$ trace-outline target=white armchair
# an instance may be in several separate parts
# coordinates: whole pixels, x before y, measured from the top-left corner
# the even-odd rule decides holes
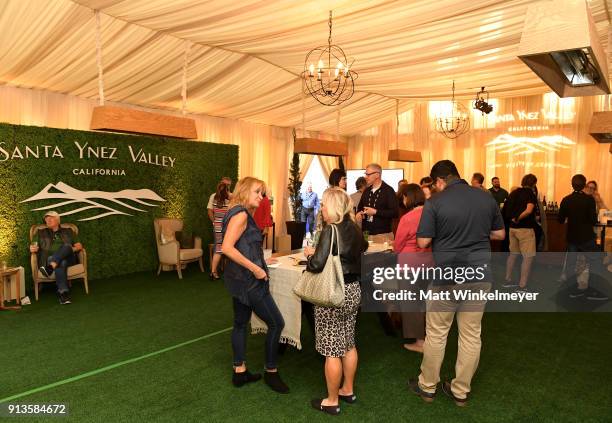
[[[202,241],[200,237],[195,237],[194,244],[194,248],[181,250],[179,240],[172,240],[162,244],[162,232],[174,233],[183,229],[183,221],[179,219],[167,218],[159,218],[154,220],[155,234],[159,261],[159,265],[157,275],[163,270],[176,270],[180,279],[182,279],[182,275],[181,270],[189,263],[199,261],[200,270],[204,273]]]

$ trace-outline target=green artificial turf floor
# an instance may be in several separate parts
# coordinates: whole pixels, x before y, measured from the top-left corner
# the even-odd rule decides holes
[[[73,304],[60,307],[51,288],[41,293],[41,300],[18,311],[0,311],[0,400],[100,369],[105,370],[14,399],[10,403],[33,404],[68,403],[69,416],[63,418],[17,417],[0,419],[6,421],[141,422],[206,422],[237,421],[311,422],[335,419],[309,408],[310,399],[325,395],[322,363],[313,349],[313,335],[305,321],[302,330],[303,351],[290,348],[280,358],[279,369],[292,390],[289,395],[277,395],[261,382],[237,389],[231,385],[231,350],[228,329],[232,324],[231,300],[220,281],[211,281],[193,265],[188,268],[180,281],[173,271],[157,277],[150,272],[90,282],[90,295],[85,295],[81,284],[76,282],[72,293]],[[612,316],[608,313],[575,314],[529,313],[515,314],[488,313],[483,320],[483,351],[470,402],[467,408],[458,408],[441,392],[431,405],[406,390],[406,379],[417,375],[421,357],[401,348],[401,339],[384,336],[375,314],[363,313],[359,315],[357,340],[360,359],[355,391],[359,399],[355,405],[343,405],[340,419],[363,422],[413,421],[418,422],[565,422],[612,421]],[[263,366],[263,335],[251,335],[248,341],[248,363],[253,371]],[[456,354],[456,328],[452,329],[441,377],[451,375]],[[179,344],[173,349],[141,357]]]

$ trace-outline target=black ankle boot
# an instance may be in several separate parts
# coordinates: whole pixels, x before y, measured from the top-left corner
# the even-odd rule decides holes
[[[264,375],[264,380],[267,385],[273,390],[279,393],[289,393],[289,388],[282,380],[278,372],[272,372],[266,371]]]
[[[240,387],[248,383],[255,382],[261,379],[261,374],[257,373],[253,374],[247,370],[240,373],[233,371],[232,380],[233,386]]]

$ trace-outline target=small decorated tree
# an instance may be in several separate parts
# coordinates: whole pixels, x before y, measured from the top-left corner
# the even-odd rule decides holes
[[[294,153],[290,167],[288,190],[292,213],[294,221],[300,221],[301,217],[302,202],[301,201],[301,187],[302,183],[300,179],[300,165],[299,154]],[[295,143],[296,135],[295,128],[293,131],[293,137]]]

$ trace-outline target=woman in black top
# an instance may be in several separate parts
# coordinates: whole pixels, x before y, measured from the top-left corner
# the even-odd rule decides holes
[[[337,168],[330,171],[330,175],[328,180],[330,187],[338,187],[346,191],[347,185],[346,171],[342,169]]]
[[[261,378],[261,374],[251,374],[246,368],[246,329],[253,312],[266,323],[268,330],[265,343],[266,369],[264,377],[265,382],[274,390],[281,393],[286,393],[290,390],[281,379],[277,370],[277,358],[278,344],[284,325],[284,320],[274,300],[270,294],[268,270],[263,255],[263,236],[252,215],[261,202],[265,186],[263,181],[251,177],[247,177],[240,180],[236,186],[226,215],[223,222],[223,234],[222,253],[231,260],[226,267],[224,276],[225,286],[233,297],[234,325],[231,338],[234,358],[233,384],[238,387],[250,382],[255,382]]]
[[[315,334],[317,351],[326,357],[325,372],[328,394],[327,398],[312,400],[311,404],[314,408],[330,414],[339,414],[339,398],[350,404],[356,401],[353,388],[358,359],[355,344],[355,324],[361,297],[359,282],[361,267],[361,254],[366,250],[368,245],[355,222],[350,197],[340,188],[329,188],[324,192],[321,204],[321,210],[325,224],[316,249],[309,247],[305,248],[304,253],[308,260],[306,271],[319,273],[323,270],[331,249],[334,255],[340,255],[345,285],[345,302],[340,308],[332,308],[315,306]],[[336,226],[340,244],[339,252],[337,239],[332,243],[332,225]]]

